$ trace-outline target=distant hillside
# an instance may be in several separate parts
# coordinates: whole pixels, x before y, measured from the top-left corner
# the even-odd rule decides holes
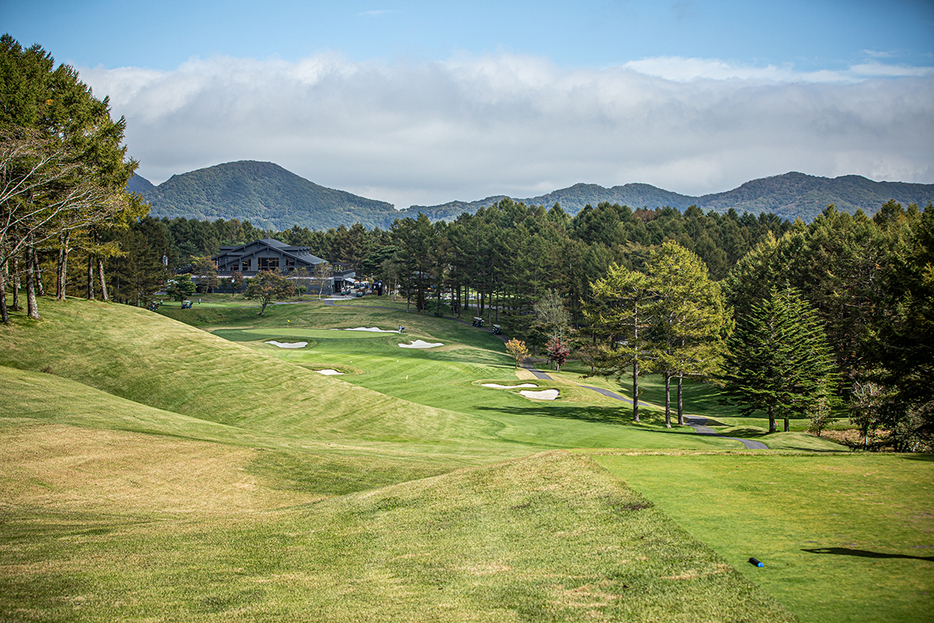
[[[663,190],[647,184],[634,183],[608,188],[593,184],[578,183],[568,188],[554,191],[544,195],[524,199],[512,198],[528,205],[542,205],[550,209],[556,202],[567,212],[572,215],[576,214],[587,205],[595,206],[603,202],[616,203],[634,208],[668,206],[682,210],[695,203],[697,198]],[[475,213],[480,207],[492,205],[506,197],[501,195],[467,203],[457,201],[435,206],[413,206],[402,212],[415,214],[423,212],[433,220],[451,219],[463,212]]]
[[[359,222],[369,228],[388,228],[394,219],[424,213],[433,221],[452,220],[462,213],[473,213],[507,197],[499,195],[472,202],[455,201],[433,206],[414,206],[396,211],[391,204],[320,186],[269,162],[239,161],[174,176],[156,187],[138,175],[131,179],[128,189],[141,193],[152,205],[152,216],[250,221],[255,227],[285,230],[297,225],[320,230]],[[730,191],[700,196],[688,196],[664,190],[647,184],[633,183],[607,188],[598,185],[581,183],[540,196],[514,199],[529,205],[542,205],[549,208],[556,203],[573,216],[586,206],[607,202],[638,208],[668,206],[681,210],[695,204],[704,211],[727,212],[731,207],[740,213],[773,213],[785,219],[810,221],[832,202],[840,211],[874,213],[887,201],[893,199],[904,205],[915,203],[922,207],[934,201],[934,184],[914,184],[898,182],[877,182],[855,175],[827,178],[791,172],[782,175],[754,180]]]
[[[319,186],[273,163],[249,161],[227,163],[174,176],[162,184],[143,192],[143,196],[152,206],[151,214],[155,217],[239,220],[248,221],[256,227],[285,230],[296,224],[314,229],[325,229],[359,222],[368,227],[386,227],[398,214],[391,204],[357,196],[347,192]]]
[[[635,208],[668,206],[681,210],[695,204],[704,211],[727,212],[731,207],[740,213],[772,213],[789,220],[800,218],[808,223],[832,202],[840,210],[852,213],[859,209],[873,215],[887,200],[894,199],[904,205],[915,203],[923,208],[929,202],[934,202],[934,184],[914,184],[898,182],[875,182],[863,177],[854,175],[831,178],[817,177],[795,172],[754,180],[727,192],[698,196],[681,195],[646,184],[633,183],[609,188],[591,184],[579,184],[541,196],[514,200],[529,204],[550,207],[557,203],[568,213],[574,215],[586,205],[594,206],[605,201]],[[454,218],[462,212],[475,212],[479,207],[491,205],[505,197],[497,196],[474,202],[452,202],[435,206],[414,206],[403,212],[417,214],[420,210],[433,220]]]
[[[138,193],[143,194],[155,188],[155,186],[148,180],[138,175],[133,174],[127,185],[127,190],[131,193]]]
[[[913,203],[922,208],[934,200],[934,184],[916,184],[897,182],[875,182],[864,177],[852,175],[833,178],[817,177],[795,172],[751,181],[731,191],[703,196],[696,199],[695,203],[705,211],[712,210],[721,213],[733,208],[739,212],[747,211],[753,213],[770,212],[789,220],[800,218],[806,222],[810,221],[832,202],[838,210],[852,213],[859,209],[868,214],[874,214],[883,204],[892,199],[906,206]]]

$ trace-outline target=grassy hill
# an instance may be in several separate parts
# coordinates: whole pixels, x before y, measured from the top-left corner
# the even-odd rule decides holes
[[[520,380],[497,337],[452,320],[409,314],[378,298],[332,308],[318,302],[276,306],[263,317],[235,302],[208,303],[189,311],[164,305],[160,315],[120,305],[71,300],[42,302],[42,322],[13,313],[14,324],[0,331],[0,620],[387,621],[541,621],[546,620],[719,621],[849,620],[897,620],[930,610],[930,576],[922,571],[933,525],[925,511],[934,463],[895,458],[771,453],[765,466],[759,453],[735,453],[737,442],[663,429],[649,412],[643,425],[628,424],[625,408],[580,386],[603,382],[568,371],[536,384],[562,392],[556,402],[530,401],[514,390],[483,387],[489,380],[511,386]],[[848,547],[884,556],[847,558],[847,594],[870,596],[880,575],[894,570],[878,608],[814,607],[837,589],[839,557],[802,553],[799,532],[786,539],[766,519],[793,494],[797,518],[833,526],[816,534],[814,548]],[[742,535],[745,544],[771,539],[768,566],[757,575],[741,565],[751,550],[724,534]],[[765,489],[779,473],[788,478],[788,496],[735,496],[752,485]],[[801,432],[762,437],[772,446],[804,447]],[[840,486],[860,469],[885,486]],[[846,502],[826,507],[825,482],[845,490]],[[406,335],[336,329],[406,325]],[[414,338],[445,344],[422,352],[398,347]],[[863,517],[891,508],[879,521],[904,521],[897,533]],[[309,342],[304,349],[277,349],[269,341]],[[712,478],[704,471],[746,474],[745,479]],[[692,520],[718,515],[717,528]],[[324,367],[344,372],[339,378],[316,373]],[[811,449],[830,450],[833,445],[816,439]],[[806,474],[840,473],[832,482]],[[786,599],[800,581],[811,588]]]

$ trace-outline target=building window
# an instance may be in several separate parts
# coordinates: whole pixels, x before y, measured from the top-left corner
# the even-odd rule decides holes
[[[243,259],[242,262],[241,270],[244,271],[250,271],[251,260],[249,259]]]
[[[279,258],[269,258],[260,257],[258,260],[258,264],[259,270],[273,270],[278,269],[279,265]]]

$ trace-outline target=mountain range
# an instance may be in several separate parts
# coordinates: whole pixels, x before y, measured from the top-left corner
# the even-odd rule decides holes
[[[416,206],[397,211],[392,204],[320,186],[270,162],[237,161],[177,175],[157,186],[136,175],[127,186],[131,192],[139,192],[152,207],[153,217],[240,220],[265,229],[285,230],[295,225],[321,230],[359,222],[369,228],[388,228],[395,219],[423,213],[432,220],[451,220],[465,212],[471,213],[504,199],[505,194],[471,202],[455,201],[433,206]],[[810,221],[832,202],[840,210],[852,213],[859,209],[871,215],[891,198],[905,205],[914,203],[922,207],[934,201],[934,184],[917,184],[898,182],[877,182],[856,175],[828,178],[792,172],[781,175],[753,180],[733,190],[700,196],[683,195],[646,184],[633,183],[607,188],[598,185],[581,183],[543,195],[527,198],[511,198],[529,205],[542,205],[549,208],[557,203],[572,216],[588,205],[595,206],[603,202],[617,203],[634,209],[667,206],[682,210],[694,204],[704,211],[726,212],[731,208],[740,213],[773,213],[784,219]]]

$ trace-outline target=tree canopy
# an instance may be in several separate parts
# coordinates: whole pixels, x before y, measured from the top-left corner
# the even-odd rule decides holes
[[[40,254],[51,251],[57,254],[58,296],[64,298],[67,257],[73,245],[82,247],[94,263],[100,257],[117,255],[117,248],[98,238],[101,231],[121,222],[121,216],[141,217],[148,208],[129,197],[125,187],[136,166],[136,162],[126,158],[126,148],[122,144],[125,120],[111,120],[108,98],[97,100],[72,67],[63,64],[56,67],[52,56],[36,44],[25,49],[9,35],[0,38],[0,182],[0,267],[6,267],[11,259],[25,264],[29,316],[39,318],[35,295]],[[6,271],[0,271],[0,303],[4,322],[8,322],[4,295]],[[88,286],[92,291],[92,271],[89,267]],[[106,293],[102,276],[100,289]]]

